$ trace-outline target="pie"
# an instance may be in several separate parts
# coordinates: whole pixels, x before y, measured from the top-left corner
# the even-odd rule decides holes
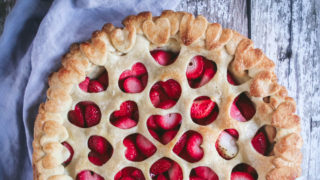
[[[249,180],[258,179],[279,180],[294,179],[300,176],[302,156],[301,150],[302,144],[300,118],[295,114],[296,108],[295,101],[289,97],[285,88],[277,83],[277,78],[274,72],[274,63],[264,55],[260,49],[254,48],[251,40],[230,29],[223,29],[220,24],[210,23],[202,16],[195,17],[191,14],[183,12],[164,11],[160,16],[154,18],[150,12],[143,12],[135,16],[128,16],[123,22],[124,28],[118,28],[110,24],[103,25],[102,30],[94,32],[91,40],[71,46],[70,51],[62,58],[62,67],[50,76],[46,102],[41,104],[34,128],[33,155],[34,179],[39,180],[75,179],[80,180],[142,180],[146,179],[159,180],[180,180],[184,179],[197,180]]]

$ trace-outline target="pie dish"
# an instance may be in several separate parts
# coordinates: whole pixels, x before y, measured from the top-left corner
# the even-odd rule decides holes
[[[253,47],[252,41],[233,30],[222,28],[220,24],[210,23],[202,16],[195,17],[191,14],[184,12],[163,11],[160,16],[155,17],[149,12],[143,12],[135,16],[128,16],[123,22],[124,28],[117,28],[110,24],[104,25],[102,29],[93,33],[91,40],[71,46],[70,51],[62,58],[62,67],[50,76],[46,102],[40,105],[34,128],[33,159],[34,179],[39,180],[73,179],[82,180],[97,180],[107,179],[123,180],[164,179],[178,180],[183,179],[200,180],[247,179],[290,180],[300,176],[302,156],[301,150],[302,144],[300,118],[295,114],[296,108],[295,101],[288,96],[285,88],[277,83],[277,78],[274,72],[274,63],[264,55],[262,51]]]

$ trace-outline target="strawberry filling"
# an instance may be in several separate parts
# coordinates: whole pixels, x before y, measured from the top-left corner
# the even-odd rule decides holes
[[[163,115],[153,115],[148,118],[147,122],[147,126],[150,133],[154,138],[160,142],[165,145],[171,141],[176,135],[181,125],[182,117],[180,114],[176,113],[169,113],[171,114]]]
[[[175,153],[182,158],[187,161],[193,163],[198,161],[201,160],[204,154],[202,147],[201,149],[202,139],[203,141],[201,134],[197,133],[199,132],[192,131],[190,130],[183,134],[179,140],[176,144],[173,149],[174,153]]]
[[[229,160],[233,158],[237,155],[238,151],[238,147],[236,143],[237,139],[238,141],[239,136],[238,132],[234,129],[225,129],[227,130],[222,131],[219,136],[216,142],[215,146],[217,151],[221,157],[227,160]]]
[[[239,85],[237,81],[235,79],[233,75],[228,71],[227,74],[227,80],[230,84],[235,85]]]
[[[241,122],[245,122],[249,120],[255,115],[256,111],[253,103],[248,96],[244,93],[243,93],[236,97],[231,107],[230,113],[231,117]]]
[[[76,180],[104,180],[104,178],[98,174],[92,171],[88,170],[84,170],[80,172],[79,172],[76,177]]]
[[[94,79],[90,79],[89,77],[86,77],[85,80],[80,83],[79,84],[79,88],[85,92],[93,93],[97,93],[106,90],[108,86],[108,75],[107,71],[104,71],[103,73],[98,76],[98,77]]]
[[[132,101],[124,101],[120,106],[120,110],[115,111],[111,114],[110,119],[111,124],[112,124],[117,127],[123,129],[129,129],[137,125],[139,118],[139,114],[138,107],[136,103]]]
[[[219,179],[216,173],[208,167],[204,166],[198,166],[200,167],[193,168],[190,173],[190,180],[219,180]]]
[[[172,64],[176,59],[178,55],[178,53],[170,52],[171,51],[159,50],[154,50],[150,52],[152,56],[155,60],[158,63],[163,66],[166,66]]]
[[[258,179],[258,175],[255,169],[251,166],[244,163],[241,163],[234,167],[231,174],[231,180],[254,180]]]
[[[113,153],[113,149],[112,146],[104,137],[95,135],[93,136],[91,136],[88,141],[88,148],[91,150],[88,155],[88,158],[90,162],[98,166],[100,166],[107,162],[111,157]]]
[[[183,175],[181,167],[174,161],[168,158],[164,158],[166,157],[160,159],[153,164],[150,169],[150,175],[153,180],[181,180],[183,179]]]
[[[210,97],[202,96],[197,98],[193,101],[193,103],[191,107],[191,117],[194,122],[200,125],[207,125],[211,123],[217,118],[219,111],[218,107],[215,102],[211,101]]]
[[[150,91],[150,92],[149,96],[151,101],[155,108],[168,109],[174,106],[180,97],[181,95],[181,88],[179,84],[179,83],[172,79],[170,79],[166,81],[165,82],[161,81],[158,82],[153,85]]]
[[[276,132],[275,128],[271,126],[264,126],[260,128],[252,139],[251,141],[252,145],[257,152],[265,156],[267,156],[273,151],[274,139]]]
[[[128,136],[124,139],[123,143],[126,147],[125,156],[128,160],[138,162],[138,161],[142,161],[153,155],[156,151],[157,150],[155,146],[146,138],[142,135],[138,134],[133,134]]]
[[[127,93],[138,93],[142,92],[145,88],[147,84],[148,79],[148,75],[147,70],[143,64],[141,63],[137,63],[132,66],[131,70],[125,70],[120,76],[119,81],[118,83],[121,90]]]
[[[209,60],[202,56],[194,56],[189,63],[186,71],[186,75],[188,80],[188,82],[191,88],[198,88],[208,83],[214,76],[217,70],[216,65],[214,62]]]
[[[101,113],[99,108],[95,103],[88,101],[83,101],[76,104],[75,109],[68,112],[68,118],[69,122],[76,126],[83,128],[88,128],[96,125],[100,122],[101,118]]]
[[[63,163],[64,166],[67,166],[71,161],[73,157],[74,153],[74,151],[71,145],[65,141],[61,143],[63,144],[62,145],[66,147],[68,150],[70,154],[68,158]]]
[[[116,174],[114,180],[145,180],[145,178],[141,170],[134,167],[125,167]]]

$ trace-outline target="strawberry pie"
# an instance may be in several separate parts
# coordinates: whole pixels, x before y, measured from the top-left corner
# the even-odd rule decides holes
[[[150,12],[144,12],[134,16],[127,17],[123,22],[124,28],[118,28],[110,24],[104,25],[102,29],[93,33],[92,37],[89,41],[72,45],[69,52],[63,57],[61,68],[50,76],[46,102],[41,104],[34,128],[33,155],[34,179],[39,180],[206,180],[291,180],[300,176],[302,156],[301,150],[302,144],[300,118],[295,114],[296,108],[295,101],[289,97],[285,88],[278,84],[274,70],[275,64],[259,49],[254,48],[251,40],[230,29],[223,29],[220,24],[210,23],[202,16],[195,17],[189,13],[181,12],[165,11],[159,16],[153,18]]]

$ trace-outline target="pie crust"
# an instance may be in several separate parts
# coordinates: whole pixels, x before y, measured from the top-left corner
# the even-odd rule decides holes
[[[143,12],[135,16],[128,16],[123,22],[124,28],[117,28],[110,24],[104,25],[102,29],[93,33],[91,40],[78,44],[73,44],[68,53],[62,58],[62,67],[50,76],[46,102],[40,105],[34,128],[33,155],[33,161],[34,179],[39,180],[73,179],[80,171],[85,169],[95,171],[106,179],[113,179],[116,173],[124,167],[131,166],[139,168],[143,173],[146,179],[150,179],[149,168],[154,162],[163,157],[167,157],[178,163],[182,169],[184,179],[189,179],[189,174],[192,168],[202,165],[210,167],[222,179],[229,179],[233,167],[240,163],[246,163],[254,167],[258,174],[258,179],[278,180],[283,179],[294,179],[301,175],[302,145],[300,118],[295,114],[296,108],[295,100],[288,96],[286,88],[277,84],[277,78],[274,72],[274,63],[264,55],[260,49],[255,49],[251,40],[230,29],[223,29],[220,24],[210,23],[202,16],[195,17],[191,14],[184,12],[163,11],[162,15],[154,17],[150,12]],[[178,112],[182,115],[182,124],[175,138],[166,145],[161,144],[150,135],[145,122],[151,114],[163,114]],[[215,62],[218,71],[208,84],[196,89],[190,88],[185,76],[186,68],[191,58],[197,55],[201,55]],[[182,91],[180,99],[175,106],[166,110],[154,108],[149,99],[149,93],[152,85],[158,81],[165,81],[172,78],[180,84]],[[204,156],[200,161],[193,163],[187,162],[172,152],[173,147],[185,131],[192,130],[199,132],[203,137]],[[79,128],[71,124],[67,118],[67,114],[78,102],[84,100],[90,100],[97,104],[101,110],[102,116],[100,123],[90,128]],[[127,160],[124,155],[125,147],[122,143],[124,137],[137,132],[141,133],[157,147],[156,154],[141,162],[132,162]],[[119,89],[118,78],[123,71],[131,68],[135,62],[142,62],[148,70],[148,83],[142,92],[134,94],[125,93]],[[208,96],[216,101],[219,107],[219,115],[214,122],[206,126],[197,125],[190,119],[190,108],[193,100],[200,95]],[[130,129],[120,129],[113,126],[109,120],[110,114],[119,108],[120,104],[127,100],[131,100],[137,103],[140,115],[138,125]],[[221,158],[214,147],[215,141],[222,129],[234,128],[239,132],[240,136],[237,143],[240,148],[237,156],[229,161]],[[89,161],[87,156],[90,151],[87,146],[87,140],[92,135],[99,135],[105,137],[113,147],[113,154],[109,161],[101,166],[96,166]],[[264,125],[270,125],[276,128],[275,143],[272,156],[263,156],[255,151],[250,142],[256,131]],[[230,117],[230,107],[234,98],[243,92],[247,92],[256,109],[256,113],[252,119],[245,123],[236,121]],[[95,71],[98,67],[106,67],[109,77],[109,85],[106,91],[99,93],[86,93],[81,91],[78,84],[84,80],[86,76]],[[159,47],[181,52],[174,63],[168,66],[161,66],[155,63],[149,51]],[[67,140],[72,145],[74,152],[73,160],[66,168],[62,164],[68,157],[70,153],[61,143]],[[232,87],[227,81],[227,70],[231,71],[241,85]]]

